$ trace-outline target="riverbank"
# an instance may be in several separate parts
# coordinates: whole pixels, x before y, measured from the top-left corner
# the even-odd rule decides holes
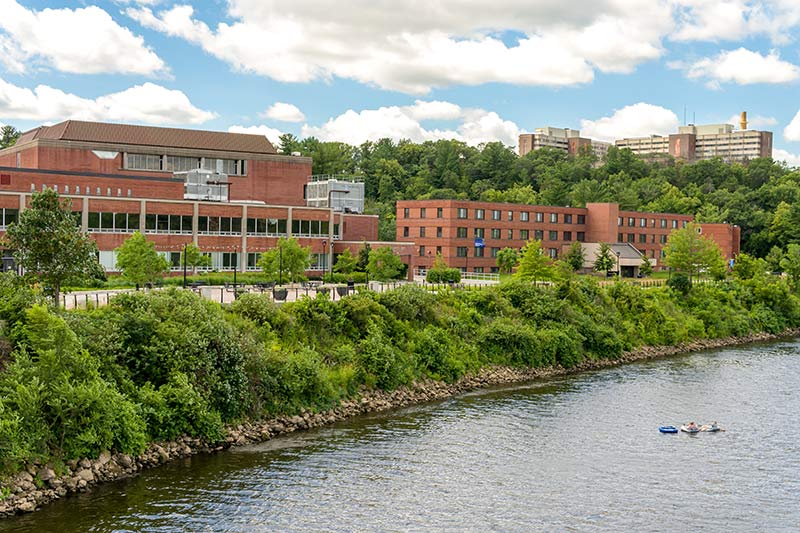
[[[336,408],[318,413],[304,412],[300,415],[274,418],[227,427],[227,435],[221,442],[209,443],[197,438],[182,437],[172,441],[150,444],[146,451],[137,456],[103,453],[98,458],[69,461],[58,475],[50,465],[33,464],[0,486],[0,516],[5,517],[34,511],[43,505],[73,493],[86,491],[98,484],[126,478],[142,470],[200,453],[213,453],[233,447],[265,441],[285,434],[330,424],[360,415],[443,399],[478,389],[599,369],[644,360],[737,345],[768,341],[800,335],[800,328],[786,330],[779,334],[756,333],[745,336],[698,340],[673,346],[643,347],[624,353],[622,357],[614,360],[600,359],[588,360],[573,368],[550,367],[531,368],[492,367],[462,378],[452,384],[430,380],[422,381],[390,391],[374,390],[364,391],[359,398],[342,402]]]

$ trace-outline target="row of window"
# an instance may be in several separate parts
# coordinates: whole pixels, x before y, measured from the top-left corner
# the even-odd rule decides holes
[[[60,190],[58,183],[49,188],[56,192],[67,195],[72,194],[79,195],[84,194],[88,196],[92,195],[92,188],[86,185],[83,194],[80,186],[76,185],[71,188],[69,185],[63,185]],[[95,187],[94,192],[95,196],[110,196],[123,197],[123,188],[116,188],[106,187],[104,194],[104,189],[100,187]],[[132,189],[126,189],[126,195],[128,198],[132,197]],[[31,183],[30,188],[31,192],[36,192],[36,185]],[[41,184],[41,190],[44,191],[49,187],[45,184]]]
[[[639,234],[638,237],[638,243],[643,244],[647,244],[649,239],[650,244],[655,244],[657,239],[659,244],[666,244],[668,236],[663,234],[658,236],[654,234],[649,235],[645,234]],[[622,242],[635,243],[637,240],[636,234],[629,233],[629,234],[618,233],[618,242]]]
[[[532,237],[536,240],[543,240],[545,235],[544,230],[533,230],[525,229],[517,230],[509,229],[505,231],[507,240],[514,240],[514,232],[517,231],[519,240],[527,241]],[[468,228],[459,226],[456,230],[456,238],[463,239],[469,238]],[[486,238],[486,228],[473,228],[473,233],[472,238],[479,239]],[[497,228],[490,229],[489,238],[497,240],[502,239],[502,230]],[[547,232],[548,240],[553,241],[559,241],[559,231],[555,230],[550,230]],[[573,240],[573,231],[563,231],[561,240],[569,242]],[[585,232],[575,232],[575,240],[582,242],[585,240]],[[427,236],[427,232],[425,227],[419,227],[419,237],[423,238]],[[443,238],[443,227],[436,227],[436,238]],[[403,237],[410,237],[410,227],[403,227]]]
[[[485,247],[474,247],[472,257],[477,258],[481,258],[485,257]],[[456,247],[456,257],[468,258],[468,247]],[[554,259],[558,258],[558,248],[547,248],[546,252],[548,256]],[[501,248],[494,247],[490,249],[490,257],[496,258]],[[420,256],[424,255],[424,247],[421,247]],[[437,253],[440,253],[440,247],[437,247]]]
[[[252,271],[260,270],[257,264],[261,256],[260,252],[251,252],[246,254],[246,258],[241,257],[245,254],[234,252],[205,252],[201,254],[211,258],[211,266],[198,268],[205,271],[215,270],[220,271],[233,270],[240,266],[242,260],[246,260],[246,270]],[[101,265],[106,271],[116,271],[116,251],[100,251],[98,258]],[[310,255],[311,263],[309,270],[326,270],[328,266],[328,253],[315,253]],[[182,270],[181,257],[181,252],[158,252],[169,261],[172,270]]]
[[[127,153],[125,157],[125,168],[129,170],[161,171],[172,172],[182,172],[197,169],[204,169],[224,174],[242,176],[246,175],[246,160],[241,160],[195,157]]]
[[[659,219],[658,224],[660,228],[665,229],[671,228],[672,229],[685,228],[687,224],[687,221],[672,220],[664,219]],[[637,223],[637,217],[627,217],[627,227],[636,227]],[[644,228],[648,227],[648,218],[638,218],[638,227]],[[618,226],[620,227],[624,226],[626,221],[624,217],[618,217]],[[649,221],[649,227],[656,228],[657,220],[652,218]]]
[[[544,222],[546,214],[550,223],[559,223],[559,219],[561,218],[564,224],[585,224],[585,214],[574,215],[567,213],[561,217],[556,213],[533,212],[535,222]],[[498,221],[503,220],[503,215],[502,210],[489,210],[489,214],[492,220]],[[527,211],[522,211],[518,213],[518,218],[520,222],[529,222],[531,219],[531,212]],[[485,220],[487,214],[485,209],[474,209],[474,219],[479,220]],[[457,219],[468,219],[469,212],[468,208],[457,208]],[[422,207],[419,211],[419,218],[423,219],[427,217],[427,208]],[[506,211],[506,221],[514,221],[514,211]],[[437,208],[436,218],[443,218],[443,208]],[[410,218],[410,208],[404,208],[404,218]]]
[[[13,223],[16,223],[18,219],[19,211],[18,209],[4,208],[0,208],[0,228],[3,228]]]

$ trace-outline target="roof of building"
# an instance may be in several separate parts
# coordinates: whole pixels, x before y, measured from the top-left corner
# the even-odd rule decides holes
[[[275,154],[276,150],[264,135],[259,135],[160,127],[69,120],[50,126],[42,126],[26,132],[20,137],[18,144],[41,139],[69,141],[105,143],[159,147],[209,150],[251,153]]]

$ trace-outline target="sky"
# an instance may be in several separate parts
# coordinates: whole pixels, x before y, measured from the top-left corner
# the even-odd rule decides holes
[[[0,0],[0,122],[24,130],[70,118],[263,134],[276,144],[281,133],[356,144],[385,137],[416,141],[456,138],[473,145],[497,140],[515,148],[519,134],[546,126],[579,128],[583,136],[602,140],[676,132],[683,123],[738,123],[739,112],[748,111],[750,128],[774,131],[774,158],[800,167],[800,0],[391,0],[181,0]]]

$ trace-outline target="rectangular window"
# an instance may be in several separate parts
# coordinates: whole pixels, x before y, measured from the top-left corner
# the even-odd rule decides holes
[[[91,230],[100,228],[100,213],[96,212],[88,212],[88,228]]]
[[[492,258],[496,258],[500,250],[500,248],[494,247],[492,248],[491,249],[490,254]]]
[[[484,252],[485,248],[483,247],[474,247],[474,257],[484,257]]]
[[[508,229],[507,232],[507,239],[512,240],[513,240],[513,231],[512,229]]]
[[[422,207],[424,208],[420,208],[420,218],[422,219],[426,218],[426,208]]]
[[[573,222],[573,215],[571,214],[565,214],[564,217],[564,223],[567,224],[572,224]]]
[[[677,229],[678,227],[678,220],[672,220],[672,227],[673,229]]]
[[[439,207],[437,209],[437,218],[443,218],[443,208]]]
[[[658,241],[662,244],[665,244],[667,241],[667,236],[665,235],[660,235],[660,240]]]
[[[622,217],[618,217],[618,226],[623,226],[623,219]]]
[[[639,237],[639,243],[646,243],[647,241],[647,235],[645,234],[640,234]]]
[[[647,224],[647,219],[643,218],[640,218],[639,222],[639,226],[643,228],[645,228]]]
[[[457,218],[460,219],[466,219],[468,215],[468,211],[467,208],[458,208],[457,213]]]
[[[474,237],[477,238],[484,238],[485,234],[485,229],[483,228],[474,228]]]
[[[425,246],[420,246],[419,249],[419,255],[420,257],[424,257],[425,255]]]
[[[134,170],[157,171],[162,171],[162,155],[142,154],[127,154],[126,158],[127,160],[127,169]]]
[[[548,233],[548,239],[551,241],[557,241],[558,239],[558,231],[552,230],[551,229]]]
[[[535,222],[539,223],[543,222],[544,218],[544,214],[540,212],[536,212],[535,215]]]
[[[635,234],[630,233],[628,234],[627,235],[627,241],[628,243],[632,243],[635,242]]]
[[[628,217],[628,219],[627,223],[628,227],[634,227],[635,225],[635,218],[633,217]]]
[[[549,219],[551,223],[558,223],[558,214],[556,213],[551,213]]]
[[[577,215],[577,224],[585,224],[585,215],[581,214]]]
[[[660,219],[660,227],[663,228],[667,228],[667,220],[665,219]]]
[[[558,255],[558,249],[556,248],[549,248],[548,250],[549,256],[553,259],[557,259]]]
[[[509,221],[513,221],[513,211],[508,211],[507,214],[507,220]]]
[[[440,238],[443,236],[443,228],[441,227],[437,227],[436,230],[436,235],[439,239]]]
[[[200,158],[194,157],[170,156],[166,156],[164,163],[164,170],[172,172],[182,172],[200,168]]]
[[[438,255],[442,253],[442,246],[437,246],[436,249],[436,254]]]
[[[563,232],[563,240],[567,242],[571,242],[572,240],[572,232],[568,231],[564,231],[566,232]]]
[[[622,233],[618,233],[618,241],[616,242],[624,242],[624,237]]]
[[[525,222],[529,222],[529,217],[530,213],[526,211],[524,211],[520,213],[520,221]]]
[[[492,230],[491,228],[491,238],[494,239],[501,239],[501,230],[497,228],[493,228]]]
[[[520,230],[520,239],[525,241],[529,240],[529,230],[525,229],[524,230]]]
[[[534,233],[534,239],[539,241],[543,240],[544,236],[544,234],[543,230],[535,230]]]
[[[404,208],[403,213],[403,218],[409,218],[410,210],[410,208]]]
[[[650,226],[653,228],[657,227],[656,226],[656,220],[654,219],[650,219]]]
[[[475,219],[482,220],[484,219],[485,215],[485,210],[483,209],[475,209]]]
[[[421,237],[425,237],[426,235],[426,228],[424,227],[420,227],[419,230],[419,236]]]
[[[576,236],[576,240],[579,242],[585,242],[585,232],[577,232]]]
[[[457,230],[457,238],[467,238],[467,228],[465,227],[458,227]]]
[[[456,252],[457,250],[457,257],[467,257],[467,247],[457,247]]]
[[[496,220],[501,220],[501,211],[499,210],[492,210],[492,220],[498,221]]]

